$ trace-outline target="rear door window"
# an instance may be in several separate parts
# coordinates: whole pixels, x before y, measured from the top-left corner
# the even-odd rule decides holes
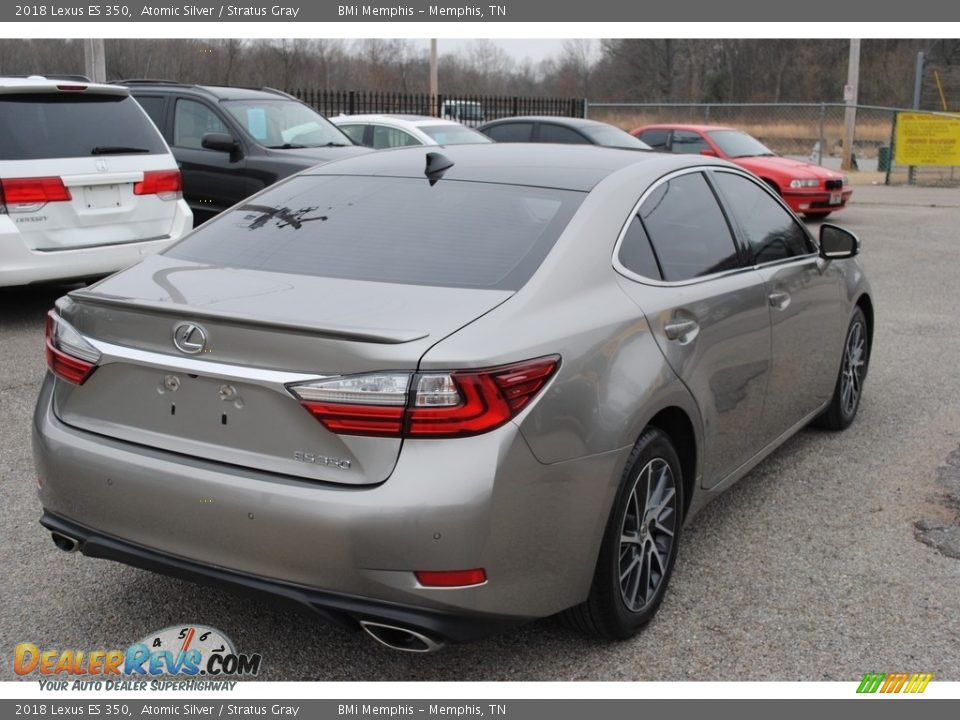
[[[373,132],[372,147],[376,149],[421,145],[422,143],[409,133],[401,129],[387,126],[377,125],[373,125]]]
[[[523,122],[505,123],[493,126],[484,131],[491,138],[497,142],[530,142],[532,137],[533,123]]]
[[[589,144],[588,139],[578,132],[572,129],[552,123],[540,123],[539,141],[543,143],[578,144]]]
[[[164,113],[166,106],[166,97],[154,95],[138,95],[134,98],[141,106],[154,123],[162,133],[164,126]]]
[[[658,150],[666,149],[669,134],[669,130],[665,129],[650,129],[642,132],[638,135],[639,139],[646,143],[652,148]]]
[[[681,281],[736,268],[740,263],[734,239],[714,193],[701,173],[689,173],[672,178],[658,186],[641,206],[640,217],[656,253],[664,279],[668,281]]]
[[[431,187],[426,179],[370,176],[302,175],[294,178],[221,215],[169,251],[172,257],[218,266],[391,283],[518,290],[537,269],[586,195],[575,191],[444,180]]]
[[[640,216],[636,215],[632,219],[620,247],[618,258],[621,264],[628,270],[643,277],[658,280],[663,278]]]
[[[137,102],[131,96],[81,93],[37,93],[33,94],[0,94],[0,160],[29,160],[82,157],[105,154],[163,154],[168,152],[166,145]]]

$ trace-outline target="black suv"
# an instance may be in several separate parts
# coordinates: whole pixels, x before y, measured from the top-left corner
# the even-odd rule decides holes
[[[126,86],[159,128],[181,167],[184,196],[193,211],[196,225],[282,178],[317,164],[371,151],[357,145],[323,116],[292,96],[270,88],[257,89],[179,84],[174,82],[146,80],[125,80],[118,83]]]

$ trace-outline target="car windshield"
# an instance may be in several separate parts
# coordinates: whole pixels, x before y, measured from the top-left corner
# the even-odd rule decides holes
[[[436,124],[438,125],[422,125],[417,128],[429,136],[440,145],[476,144],[493,142],[490,138],[469,128],[457,125]]]
[[[585,134],[592,139],[595,144],[609,147],[635,149],[650,150],[651,148],[648,144],[620,129],[612,126],[604,126],[595,126],[581,127],[580,130]]]
[[[533,275],[585,197],[584,192],[491,183],[442,180],[432,185],[424,178],[318,175],[301,175],[274,187],[218,216],[168,252],[171,257],[222,267],[248,268],[274,272],[401,284],[517,290]]]
[[[254,140],[269,148],[276,149],[353,145],[352,141],[326,118],[299,101],[279,99],[224,101],[223,106]]]
[[[728,156],[733,158],[757,156],[776,156],[774,152],[751,136],[744,132],[736,130],[720,130],[707,133],[719,148]]]

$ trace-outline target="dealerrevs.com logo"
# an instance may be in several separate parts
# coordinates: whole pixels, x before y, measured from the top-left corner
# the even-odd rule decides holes
[[[261,654],[243,654],[237,652],[231,640],[218,630],[209,626],[183,624],[152,633],[125,649],[42,649],[32,643],[21,643],[16,646],[14,656],[14,672],[22,677],[37,674],[47,679],[60,678],[64,680],[49,689],[66,689],[67,680],[103,681],[116,686],[105,689],[140,689],[119,686],[120,682],[112,682],[119,677],[125,680],[141,677],[177,676],[181,678],[195,679],[200,676],[217,680],[238,677],[253,677],[259,673],[262,660]],[[45,686],[54,684],[46,681]]]

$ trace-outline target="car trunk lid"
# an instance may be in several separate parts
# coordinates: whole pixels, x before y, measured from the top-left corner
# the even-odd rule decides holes
[[[75,291],[60,309],[61,315],[103,354],[98,370],[80,387],[58,382],[55,397],[56,413],[69,425],[106,436],[203,459],[325,482],[359,485],[383,482],[389,476],[401,448],[401,439],[338,435],[325,429],[286,388],[290,384],[325,377],[389,370],[413,372],[428,347],[505,301],[511,291],[407,286],[239,269],[220,269],[158,255],[87,290]],[[202,349],[192,352],[202,336],[194,334],[185,352],[174,343],[178,326],[195,326],[203,336]]]

